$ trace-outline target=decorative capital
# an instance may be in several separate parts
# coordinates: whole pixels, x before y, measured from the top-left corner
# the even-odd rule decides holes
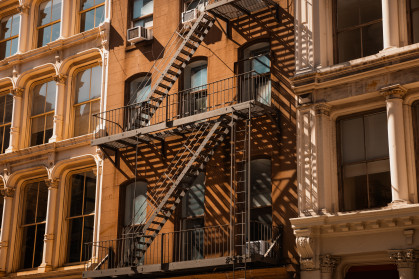
[[[61,74],[54,76],[54,80],[59,84],[65,84],[66,80],[67,80],[67,76],[66,75],[62,75]]]
[[[54,240],[54,234],[45,234],[44,237],[44,241],[50,241]]]
[[[10,90],[10,94],[11,94],[16,97],[22,97],[24,90],[23,88],[15,88]]]
[[[408,90],[399,84],[395,84],[397,85],[393,85],[381,88],[380,90],[380,94],[386,98],[386,100],[393,99],[402,99],[406,93],[407,91]]]
[[[398,268],[415,268],[417,259],[415,250],[413,249],[406,249],[404,250],[390,250],[388,251],[391,262],[392,261],[396,264]]]
[[[15,193],[15,189],[10,187],[6,187],[0,190],[2,196],[6,197],[13,198]]]
[[[30,4],[23,4],[19,5],[17,9],[18,9],[19,13],[21,13],[28,14],[30,6],[28,5]]]
[[[328,255],[321,256],[320,260],[321,272],[324,273],[333,273],[336,267],[339,263],[340,261],[340,257],[332,256],[330,254],[326,254]]]
[[[297,250],[298,254],[299,252],[300,258],[300,262],[301,270],[312,270],[315,268],[314,257],[313,245],[314,241],[312,237],[306,236],[299,236],[296,238]]]
[[[318,115],[323,115],[330,116],[331,106],[325,103],[319,103],[314,105],[315,114]]]
[[[48,189],[57,189],[59,184],[59,179],[45,179],[45,182],[48,187]]]
[[[0,249],[3,248],[9,247],[8,246],[8,241],[1,241],[0,244]]]

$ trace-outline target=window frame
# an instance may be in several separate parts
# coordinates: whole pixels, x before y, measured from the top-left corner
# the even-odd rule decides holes
[[[62,1],[61,2],[60,19],[58,20],[52,21],[48,23],[43,25],[39,25],[40,23],[40,7],[42,3],[50,1],[53,5],[53,1],[58,1],[56,0],[42,0],[44,1],[40,1],[37,6],[37,12],[36,10],[37,16],[37,21],[38,21],[36,25],[36,48],[40,48],[45,46],[57,40],[61,35],[61,25],[62,23],[61,12],[63,8]],[[50,26],[52,26],[57,23],[60,23],[60,33],[59,37],[55,40],[49,42],[44,45],[39,45],[39,40],[40,30]],[[52,27],[51,29],[51,39],[52,37]],[[51,15],[52,17],[52,12]]]
[[[419,201],[419,141],[419,100],[415,100],[411,105],[412,109],[413,134],[414,150],[414,157],[416,172],[417,193],[417,198]]]
[[[5,43],[3,42],[11,41],[15,39],[20,37],[20,29],[21,17],[19,13],[14,12],[12,13],[5,14],[1,19],[0,17],[0,23],[4,18],[11,17],[13,18],[16,15],[18,15],[19,19],[19,29],[17,35],[12,36],[2,40],[0,40],[0,44]],[[2,60],[12,56],[18,53],[19,51],[19,39],[18,39],[16,51],[15,53],[8,56],[5,55],[4,59],[3,57],[2,59],[0,55],[0,60]]]
[[[91,112],[92,102],[99,102],[99,114],[101,110],[100,103],[102,99],[102,88],[103,68],[100,63],[95,62],[91,64],[86,65],[75,70],[73,74],[74,78],[72,80],[73,84],[72,101],[72,126],[71,133],[72,137],[76,137],[88,135],[94,133],[94,130],[83,135],[75,135],[76,121],[76,108],[86,104],[89,104],[90,111],[89,116],[89,127],[88,131],[90,131],[90,125],[93,125],[93,117]],[[96,98],[81,102],[76,104],[75,102],[76,100],[77,78],[77,76],[81,73],[91,69],[98,66],[101,67],[101,81],[100,96]],[[91,94],[92,84],[92,75],[90,76],[89,93],[89,99]]]
[[[36,86],[53,81],[54,81],[54,77],[48,77],[39,80],[33,83],[30,88],[29,109],[29,118],[28,116],[29,124],[29,142],[28,147],[43,145],[43,144],[47,144],[50,138],[49,137],[46,141],[45,137],[47,116],[51,113],[54,118],[56,108],[55,105],[57,91],[55,87],[54,94],[55,94],[54,101],[54,110],[46,112],[41,113],[36,115],[32,115],[32,109],[34,94],[34,90]],[[32,135],[32,123],[34,118],[41,118],[39,117],[43,117],[45,118],[44,123],[44,137],[43,142],[42,144],[32,145],[31,141]],[[52,131],[54,135],[54,126],[52,130]],[[55,81],[55,85],[57,85],[56,83]]]
[[[338,0],[332,0],[332,22],[333,44],[333,56],[334,64],[338,64],[347,62],[352,60],[362,58],[367,56],[365,55],[364,54],[363,48],[362,33],[362,28],[371,25],[378,23],[384,24],[383,23],[383,15],[381,15],[381,19],[378,19],[370,21],[366,23],[359,24],[354,26],[348,27],[343,28],[342,30],[338,30],[337,25],[337,1],[340,1]],[[339,61],[339,52],[338,37],[339,33],[356,30],[356,29],[360,29],[361,44],[360,46],[361,52],[361,56],[347,61]],[[383,24],[382,27],[383,29]]]
[[[343,169],[345,165],[343,164],[342,151],[342,145],[341,122],[343,120],[347,120],[354,119],[380,113],[386,113],[386,107],[371,110],[363,111],[341,116],[336,119],[336,145],[337,163],[338,185],[338,204],[339,212],[350,212],[357,211],[370,210],[381,207],[370,207],[369,194],[368,195],[368,207],[360,209],[350,210],[345,210],[344,203],[343,178]],[[387,160],[389,161],[389,156],[387,157],[378,158],[371,160],[367,160],[352,162],[347,165],[352,165],[362,163],[367,163],[380,161]],[[369,189],[368,179],[367,181],[367,188]],[[364,151],[365,149],[365,141],[364,143]],[[369,173],[366,173],[367,178]],[[364,129],[364,136],[365,134],[365,127]],[[390,174],[390,180],[391,178],[391,172]]]
[[[208,57],[197,57],[186,65],[181,77],[182,86],[183,90],[178,95],[179,100],[178,101],[180,107],[179,110],[180,114],[183,117],[190,116],[202,113],[210,109],[209,99],[207,85],[209,84],[208,80],[209,68]],[[191,87],[192,81],[192,70],[206,65],[206,83],[196,87]],[[198,99],[205,99],[205,106],[200,107],[196,103]],[[188,103],[190,108],[186,108]]]
[[[3,130],[0,133],[3,137],[4,138],[0,139],[0,154],[3,154],[10,145],[10,132],[13,115],[13,106],[11,109],[12,113],[12,117],[10,120],[10,122],[0,124],[0,130]],[[7,147],[5,146],[4,145],[4,141],[6,134],[5,132],[7,128],[8,125],[9,127],[9,132],[7,133],[9,138],[9,142]],[[0,93],[0,98],[1,98],[5,97],[5,101],[7,97],[7,96],[11,96],[12,100],[12,105],[13,103],[13,95],[9,93],[1,92]],[[6,110],[4,110],[4,111],[3,120],[6,114]],[[5,102],[5,109],[6,107],[6,101]],[[0,118],[2,117],[0,114]]]
[[[153,12],[149,14],[135,18],[134,17],[134,4],[135,0],[130,0],[129,3],[129,12],[130,14],[128,18],[130,19],[130,26],[131,28],[135,27],[135,23],[139,21],[144,20],[152,17],[153,25],[148,27],[144,27],[144,28],[151,29],[154,27],[154,0],[153,1]]]
[[[95,172],[97,167],[93,165],[92,166],[88,166],[68,172],[66,176],[66,188],[68,192],[68,195],[66,199],[67,204],[66,209],[66,214],[64,220],[66,225],[67,231],[66,237],[64,239],[66,248],[64,258],[64,265],[67,266],[74,265],[78,265],[84,262],[83,260],[85,249],[83,249],[85,244],[84,239],[84,223],[85,217],[89,217],[93,216],[94,224],[96,217],[96,206],[98,201],[97,198],[97,184],[98,178]],[[71,192],[72,188],[71,181],[71,176],[79,174],[87,173],[92,171],[95,176],[95,209],[92,213],[84,214],[84,212],[80,215],[74,216],[70,216],[71,204],[71,199],[72,197]],[[83,221],[82,237],[80,253],[80,257],[81,261],[77,262],[69,262],[69,246],[71,233],[70,228],[70,220],[76,219],[80,217]],[[84,205],[86,186],[86,175],[84,175],[83,196],[82,211],[84,211]],[[92,240],[94,238],[96,227],[93,227],[93,233]],[[87,255],[88,259],[92,258],[92,253],[91,255]]]
[[[408,44],[414,44],[419,43],[419,37],[417,42],[413,42],[414,38],[413,37],[413,28],[412,15],[414,12],[418,12],[419,14],[419,6],[413,9],[411,7],[411,1],[413,0],[406,0],[406,4],[407,22],[408,40]],[[417,28],[419,28],[418,26]]]
[[[96,14],[96,9],[101,6],[104,6],[104,16],[103,21],[105,18],[105,6],[106,0],[104,0],[102,3],[98,4],[84,10],[82,10],[81,1],[79,1],[79,13],[78,11],[79,19],[79,32],[85,32],[92,29],[96,28],[104,21],[100,22],[97,26],[95,26],[96,24],[95,19],[96,21],[96,15],[94,18],[94,27],[90,29],[84,30],[82,31],[81,19],[82,19],[83,14],[88,12],[92,10],[95,10],[95,16]]]

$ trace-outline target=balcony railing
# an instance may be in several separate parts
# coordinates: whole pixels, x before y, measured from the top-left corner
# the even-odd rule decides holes
[[[93,114],[94,127],[96,127],[94,134],[94,139],[105,137],[149,126],[172,121],[186,117],[200,114],[247,101],[255,100],[266,105],[270,105],[271,94],[270,77],[269,73],[261,74],[260,75],[253,71],[238,75],[201,86],[169,94],[160,98],[160,104],[158,107],[154,106],[155,102],[150,100],[95,114]]]
[[[281,228],[259,223],[253,223],[251,227],[251,241],[246,243],[246,251],[242,251],[234,252],[236,245],[232,248],[229,225],[198,228],[191,229],[159,234],[147,250],[144,257],[140,259],[136,251],[140,246],[142,241],[141,236],[135,235],[129,235],[115,240],[111,240],[88,243],[85,244],[85,249],[86,255],[94,255],[90,260],[86,262],[86,271],[93,271],[137,266],[156,265],[211,259],[225,257],[230,257],[235,254],[252,256],[257,255],[261,257],[277,258],[279,254],[281,232]]]

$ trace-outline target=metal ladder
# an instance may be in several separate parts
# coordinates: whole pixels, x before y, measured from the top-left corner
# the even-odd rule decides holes
[[[132,265],[139,265],[148,248],[157,236],[164,225],[174,212],[176,208],[181,202],[182,198],[187,192],[204,164],[209,161],[216,149],[223,141],[229,130],[226,117],[222,116],[217,119],[199,123],[192,124],[182,128],[191,132],[183,146],[174,157],[167,169],[168,171],[164,173],[148,196],[144,206],[152,209],[147,213],[146,220],[143,226],[133,226],[126,233],[126,235],[131,235],[135,240],[134,250],[135,260]],[[137,211],[133,218],[139,213]]]
[[[249,255],[249,250],[247,246],[249,239],[250,213],[249,207],[250,205],[250,153],[251,143],[250,139],[251,133],[251,110],[250,107],[247,111],[236,114],[242,121],[237,120],[233,122],[232,133],[232,146],[231,150],[232,162],[233,202],[232,212],[234,252],[233,259],[233,277],[234,279],[237,271],[244,271],[244,278],[246,278],[247,262]]]

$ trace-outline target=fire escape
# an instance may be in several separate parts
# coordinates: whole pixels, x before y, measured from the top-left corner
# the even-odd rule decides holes
[[[271,94],[270,77],[253,71],[241,74],[196,88],[174,93],[169,92],[217,18],[229,24],[234,19],[247,15],[264,29],[269,28],[252,13],[268,9],[274,18],[278,13],[279,5],[271,0],[211,0],[201,1],[205,8],[196,11],[196,18],[175,31],[144,81],[151,88],[144,101],[138,103],[134,100],[127,106],[94,115],[97,127],[92,144],[98,146],[104,153],[107,159],[128,179],[137,178],[139,170],[138,163],[142,145],[164,146],[165,139],[178,136],[182,141],[182,146],[173,157],[157,182],[149,187],[145,204],[146,209],[143,225],[127,228],[119,239],[86,244],[86,255],[94,255],[87,262],[83,277],[87,278],[160,273],[207,267],[231,266],[234,271],[246,271],[247,265],[253,262],[275,263],[280,231],[258,223],[265,242],[270,244],[262,250],[250,242],[251,232],[249,208],[250,196],[250,165],[252,118],[263,115],[276,114],[267,98]],[[230,223],[216,228],[203,228],[199,230],[168,233],[161,233],[162,228],[173,215],[200,172],[222,143],[226,143],[226,139],[230,140],[231,164]],[[206,108],[197,108],[194,103],[182,101],[184,96],[193,91],[209,100]],[[202,247],[198,249],[217,256],[208,258],[196,249],[185,248],[184,241],[190,239],[203,238]],[[129,169],[129,174],[123,169]]]

